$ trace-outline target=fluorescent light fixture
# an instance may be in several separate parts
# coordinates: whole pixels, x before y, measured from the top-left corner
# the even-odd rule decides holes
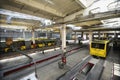
[[[73,30],[79,30],[83,27],[72,27]]]
[[[104,27],[119,27],[120,25],[120,18],[113,18],[113,19],[101,20],[101,22],[102,22]]]
[[[108,11],[112,10],[116,10],[117,5],[118,3],[119,6],[120,3],[119,1],[119,3],[115,2],[117,3],[116,5],[112,5],[112,7],[108,6],[110,5],[117,0],[96,0],[93,4],[86,9],[86,12],[90,13],[88,12],[90,12],[94,14],[95,13],[105,12]],[[120,6],[117,7],[119,8]],[[89,1],[91,0],[87,0]]]
[[[114,10],[117,9],[115,10],[120,10],[120,1],[118,0],[119,1],[115,0],[117,1],[113,0],[116,2],[112,2],[109,6],[108,4],[108,9],[110,10]]]
[[[74,24],[68,24],[67,27],[70,27],[74,30],[78,30],[82,28],[83,27],[72,25]]]
[[[119,18],[115,18],[103,20],[100,21],[104,24],[115,22],[120,22],[120,16]]]
[[[74,27],[76,26],[72,24],[68,24],[67,27]]]

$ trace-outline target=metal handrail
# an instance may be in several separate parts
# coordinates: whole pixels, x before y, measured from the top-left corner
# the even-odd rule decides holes
[[[38,78],[37,72],[37,68],[36,63],[32,57],[27,54],[26,54],[23,52],[19,50],[13,46],[10,47],[13,49],[17,52],[18,52],[23,55],[27,57],[28,58],[30,63],[32,63],[33,61],[35,73],[35,77]]]

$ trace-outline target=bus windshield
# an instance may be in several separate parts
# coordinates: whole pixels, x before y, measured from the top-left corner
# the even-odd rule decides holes
[[[104,49],[105,44],[97,43],[92,43],[91,47],[94,48],[100,49]]]

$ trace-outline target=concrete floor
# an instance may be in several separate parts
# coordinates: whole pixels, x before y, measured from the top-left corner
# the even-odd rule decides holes
[[[4,59],[0,60],[0,69],[4,69],[16,66],[28,63],[29,61],[29,60],[26,56],[22,55],[20,56],[14,57],[6,59]],[[62,53],[62,50],[60,48],[56,48],[56,52],[54,49],[49,49],[44,51],[44,55],[42,52],[43,51],[37,51],[31,54],[27,54],[30,56],[36,61],[39,60],[41,60],[48,57]],[[78,45],[74,46],[68,46],[66,49],[66,51],[70,51],[68,50],[73,49],[79,47]]]
[[[67,68],[63,69],[59,69],[58,66],[58,61],[49,65],[46,66],[37,70],[39,76],[39,80],[55,80],[61,75],[71,68],[77,63],[81,61],[81,59],[82,59],[88,55],[89,55],[88,52],[89,52],[88,49],[83,49],[85,48],[78,50],[78,52],[74,53],[76,54],[71,55],[68,57],[67,58],[67,62],[68,60],[67,64]]]
[[[88,47],[85,47],[81,48],[78,50],[72,53],[75,53],[67,57],[67,65],[65,69],[59,69],[58,66],[58,59],[55,60],[51,60],[44,63],[40,64],[37,65],[37,70],[38,80],[56,80],[59,76],[63,74],[67,71],[71,69],[74,65],[78,63],[85,57],[89,55],[89,51]],[[106,59],[105,60],[103,74],[101,76],[101,80],[111,80],[113,72],[112,74],[113,64],[114,63],[116,63],[120,64],[120,53],[119,55],[120,51],[114,51],[111,49]],[[15,78],[17,79],[14,78],[14,80],[15,80],[19,80],[21,77],[22,76],[26,76],[23,74],[22,73],[18,75],[21,75]],[[26,75],[29,74],[33,72],[33,69],[31,72],[30,69],[27,69],[28,72],[25,73],[27,73]],[[59,49],[58,51],[54,52],[55,55],[57,53],[60,52]],[[11,76],[10,75],[9,80],[13,80],[13,79],[10,79]],[[48,55],[52,55],[54,54],[50,54]],[[44,65],[44,66],[41,65],[45,64]],[[15,76],[14,74],[13,76]]]
[[[0,60],[1,70],[5,70],[10,68],[11,69],[17,66],[17,65],[27,64],[25,62],[27,62],[28,60],[26,57],[23,56],[21,56],[14,59]],[[60,53],[62,53],[61,49],[58,49],[55,51],[53,50],[53,51],[49,51],[47,52],[45,51],[45,54],[43,54],[38,52],[38,53],[35,53],[33,55],[29,55],[34,58],[34,60],[40,60],[49,57],[49,56],[52,56]],[[73,48],[75,48],[79,46],[73,46],[73,47],[71,46],[71,47],[67,47],[67,51]],[[40,64],[40,66],[47,65],[50,61],[48,61],[42,64]],[[8,76],[9,79],[13,77]],[[59,57],[60,60],[60,57]],[[52,60],[51,60],[52,61]],[[38,66],[39,66],[39,65]],[[16,74],[15,74],[16,75]],[[14,76],[14,75],[13,75]]]
[[[114,51],[111,47],[111,49],[105,61],[104,66],[104,70],[102,75],[101,80],[114,80],[112,78],[114,74],[113,71],[113,66],[114,68],[113,64],[116,63],[120,65],[120,51]],[[116,80],[120,80],[120,79],[119,77],[119,79],[114,79]],[[120,69],[120,66],[119,67]],[[120,71],[120,70],[119,69],[119,71]],[[119,76],[120,77],[120,74]]]
[[[0,60],[1,69],[3,69],[15,66],[22,64],[25,64],[29,62],[29,60],[26,56],[22,55],[22,56],[15,57],[7,59]],[[59,49],[55,51],[54,50],[47,52],[46,51],[44,55],[41,51],[39,52],[33,53],[28,55],[30,56],[35,60],[39,60],[44,58],[47,57],[52,56],[50,55],[55,55],[57,53],[61,53],[63,52]],[[48,55],[48,53],[49,53],[49,54]]]

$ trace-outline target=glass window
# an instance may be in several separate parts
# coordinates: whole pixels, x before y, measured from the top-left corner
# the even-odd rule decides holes
[[[91,47],[94,48],[100,49],[104,49],[105,44],[97,43],[92,43]]]

